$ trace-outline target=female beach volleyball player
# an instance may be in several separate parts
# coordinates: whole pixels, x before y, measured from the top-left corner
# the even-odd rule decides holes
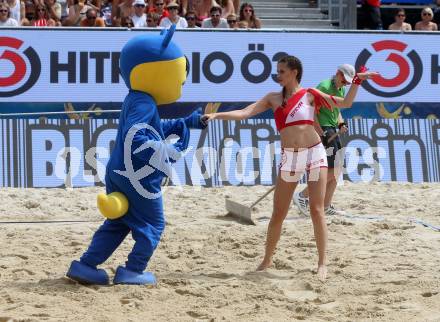
[[[308,184],[310,203],[310,210],[319,257],[317,273],[320,280],[325,280],[327,273],[326,263],[327,235],[327,229],[324,211],[324,201],[327,172],[327,163],[326,152],[314,127],[315,107],[325,106],[326,108],[351,106],[356,95],[359,86],[362,80],[376,76],[377,72],[369,72],[357,73],[345,98],[334,97],[321,92],[315,89],[302,89],[300,83],[303,71],[301,61],[293,56],[285,56],[278,61],[277,68],[278,83],[283,87],[281,92],[273,92],[269,93],[261,99],[241,110],[208,114],[204,116],[209,120],[219,119],[224,120],[244,120],[272,108],[277,127],[280,133],[282,153],[278,176],[276,182],[272,216],[268,227],[265,254],[264,259],[256,270],[263,270],[271,266],[273,254],[280,236],[283,222],[287,214],[295,188],[304,173],[308,172]]]

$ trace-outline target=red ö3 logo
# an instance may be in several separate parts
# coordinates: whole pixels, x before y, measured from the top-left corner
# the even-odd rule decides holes
[[[9,97],[21,94],[28,90],[35,84],[39,77],[41,72],[41,62],[36,52],[31,46],[23,50],[23,41],[12,37],[0,37],[0,64],[4,66],[11,65],[12,69],[0,68],[0,97]],[[26,72],[28,68],[30,68],[30,72]]]
[[[392,62],[398,66],[398,73],[394,78],[389,79],[379,76],[374,79],[375,83],[383,88],[395,88],[407,82],[407,85],[400,89],[393,91],[386,91],[380,90],[372,86],[370,82],[363,82],[363,87],[372,94],[383,97],[395,97],[403,95],[412,90],[419,82],[421,80],[423,67],[420,57],[415,50],[412,50],[407,53],[405,57],[395,52],[397,51],[403,54],[408,45],[400,41],[388,40],[373,42],[372,46],[375,52],[379,52],[389,50],[393,51],[387,56],[386,61]],[[355,63],[357,71],[362,66],[368,66],[367,61],[375,54],[366,49],[365,48],[359,55]],[[412,77],[408,82],[412,70],[413,70]],[[412,66],[408,63],[408,58]]]

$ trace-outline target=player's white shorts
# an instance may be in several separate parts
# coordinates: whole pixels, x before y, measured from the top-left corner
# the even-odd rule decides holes
[[[282,148],[281,158],[281,162],[279,166],[280,171],[286,171],[295,173],[300,174],[318,168],[328,168],[326,150],[321,142],[317,144],[308,148],[290,149],[286,148]]]

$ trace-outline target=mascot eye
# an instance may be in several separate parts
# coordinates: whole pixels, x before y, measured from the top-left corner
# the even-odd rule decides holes
[[[190,68],[190,64],[188,59],[185,54],[186,64],[186,76],[188,77],[189,72]]]

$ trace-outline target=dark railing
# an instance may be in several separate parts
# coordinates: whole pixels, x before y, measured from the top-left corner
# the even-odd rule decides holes
[[[328,17],[333,23],[338,25],[340,29],[357,29],[357,16],[356,12],[357,6],[355,1],[351,0],[318,0],[318,5],[323,11],[328,13]]]

